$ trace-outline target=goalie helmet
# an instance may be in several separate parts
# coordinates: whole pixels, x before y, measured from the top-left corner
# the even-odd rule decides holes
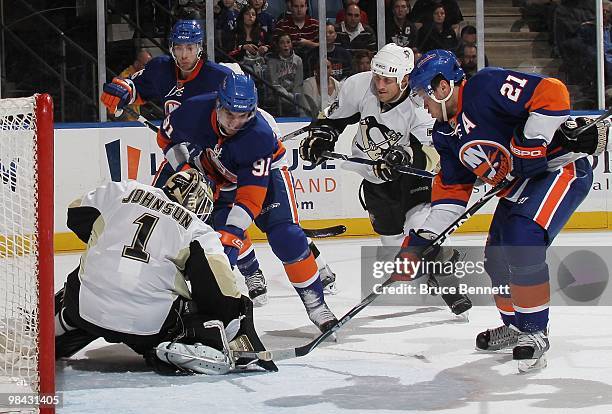
[[[169,178],[163,188],[164,193],[172,200],[176,202],[195,214],[201,221],[206,221],[211,213],[213,208],[214,196],[213,190],[208,180],[198,171],[194,168],[176,173]]]
[[[401,91],[402,90],[401,85],[402,81],[406,75],[410,74],[414,67],[414,53],[409,47],[401,47],[394,43],[389,43],[379,50],[372,59],[371,64],[371,71],[375,74],[387,77],[395,77]]]

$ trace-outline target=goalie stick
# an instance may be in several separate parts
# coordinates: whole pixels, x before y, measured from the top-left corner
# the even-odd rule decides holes
[[[323,238],[337,236],[346,232],[346,226],[342,225],[337,225],[328,227],[315,229],[310,229],[302,228],[307,237],[314,238]],[[150,121],[127,106],[121,109],[123,110],[132,116],[137,117],[137,121],[143,124],[156,133],[158,132],[159,128]],[[282,137],[280,141],[291,139],[307,131],[310,126],[306,126]]]
[[[258,359],[266,361],[289,359],[304,356],[308,354],[327,338],[338,330],[362,310],[375,300],[380,294],[372,292],[357,305],[350,310],[334,325],[327,331],[320,335],[312,341],[302,346],[291,348],[275,350],[269,350],[257,352],[239,351],[232,351],[235,358],[241,357]],[[492,188],[469,208],[429,244],[423,252],[423,256],[429,254],[435,247],[439,246],[466,221],[490,200],[509,185],[509,181],[504,180]],[[381,285],[381,289],[396,282],[397,281],[394,277],[390,277]]]

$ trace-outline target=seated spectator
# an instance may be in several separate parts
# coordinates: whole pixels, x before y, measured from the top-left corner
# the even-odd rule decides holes
[[[126,78],[131,77],[135,73],[143,69],[148,62],[152,59],[152,55],[147,51],[143,49],[139,49],[133,62],[133,63],[122,71],[120,73],[118,77],[122,78]],[[136,121],[139,117],[131,115],[125,111],[119,116],[113,116],[109,118],[115,121]],[[141,104],[135,103],[127,106],[140,115]]]
[[[371,70],[371,61],[373,57],[373,52],[366,50],[358,50],[352,55],[354,56],[353,61],[353,72],[352,74],[369,71]]]
[[[458,40],[455,32],[452,28],[446,21],[446,14],[444,6],[438,4],[434,10],[430,21],[424,23],[422,27],[419,29],[417,37],[417,48],[423,53],[435,49],[444,49],[452,51],[455,51],[458,45]]]
[[[318,47],[318,29],[319,31],[318,21],[314,19],[307,14],[307,9],[306,0],[291,0],[291,14],[287,17],[277,22],[276,28],[277,32],[281,32],[289,34],[292,41],[294,52],[304,60],[308,52],[312,49]]]
[[[457,54],[457,56],[463,70],[465,71],[466,79],[470,79],[478,70],[477,65],[477,47],[474,45],[464,44],[461,50]]]
[[[269,41],[266,33],[257,22],[255,9],[251,6],[247,4],[241,11],[237,19],[237,26],[234,31],[224,33],[222,44],[222,48],[233,58],[238,61],[242,60],[246,57],[251,58],[262,57],[269,51]]]
[[[314,76],[307,78],[304,82],[303,88],[304,106],[309,107],[312,112],[309,114],[305,114],[303,115],[314,117],[321,111],[320,76],[320,67],[316,66],[314,70]],[[339,92],[341,84],[330,75],[331,71],[331,62],[326,59],[328,78],[328,96],[327,103],[329,104],[335,100]]]
[[[275,21],[272,15],[265,11],[267,8],[268,4],[267,0],[249,0],[249,4],[255,9],[257,16],[257,20],[263,30],[271,34],[275,31]]]
[[[351,75],[352,67],[352,61],[351,54],[344,48],[336,43],[337,38],[337,34],[333,23],[328,22],[326,25],[326,37],[327,57],[330,61],[332,66],[332,75],[336,80],[341,81]],[[318,65],[319,55],[319,49],[318,47],[309,51],[306,61],[305,76],[310,78],[314,73],[314,67]]]
[[[459,44],[457,48],[457,55],[461,54],[464,50],[464,46],[468,45],[472,46],[476,46],[477,42],[477,32],[475,27],[471,25],[467,25],[461,29],[461,35],[459,40]],[[489,66],[488,57],[485,54],[485,67]]]
[[[292,45],[291,38],[288,34],[282,33],[275,38],[273,52],[268,56],[267,63],[266,77],[269,83],[273,85],[274,90],[267,93],[268,107],[275,116],[298,116],[299,113],[295,105],[291,105],[290,102],[295,102],[298,94],[302,93],[303,78],[303,70],[302,59],[294,53]],[[283,95],[286,99],[281,98],[279,95]]]
[[[392,0],[392,18],[390,21],[386,21],[386,43],[394,43],[403,47],[415,47],[416,43],[417,29],[414,23],[408,20],[408,14],[410,11],[410,5],[409,0]]]
[[[215,18],[215,40],[218,46],[222,47],[222,42],[223,34],[231,32],[235,30],[237,25],[237,19],[240,13],[240,8],[235,0],[222,0],[219,11]]]
[[[277,15],[276,22],[278,22],[290,16],[291,14],[291,0],[285,0],[285,10]],[[278,2],[281,0],[275,0]]]
[[[348,6],[352,4],[359,5],[359,0],[343,0],[344,8],[339,9],[336,15],[335,20],[336,24],[339,24],[344,21],[345,17],[345,11]],[[362,9],[360,12],[360,22],[365,26],[369,24],[368,19],[368,15]]]
[[[368,26],[364,26],[360,21],[360,10],[359,6],[354,4],[347,6],[345,12],[345,19],[337,28],[337,41],[341,46],[350,51],[364,49],[375,51],[377,50],[377,42],[376,37],[372,29]]]
[[[462,13],[456,0],[416,0],[408,17],[409,20],[417,23],[417,27],[419,27],[427,22],[431,20],[431,15],[437,7],[441,5],[444,7],[447,14],[447,24],[453,28],[457,34],[458,32],[459,24],[463,19]]]

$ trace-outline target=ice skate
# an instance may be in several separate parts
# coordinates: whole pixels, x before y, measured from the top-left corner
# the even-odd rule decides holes
[[[516,328],[509,326],[503,325],[493,329],[488,329],[478,334],[476,340],[476,349],[480,351],[494,352],[503,351],[509,352],[510,348],[515,346],[518,342],[520,332]]]
[[[519,372],[527,372],[547,367],[547,362],[545,353],[550,347],[547,331],[538,331],[532,333],[524,332],[520,332],[518,339],[518,343],[513,350],[513,359],[518,361],[518,368]]]
[[[324,294],[329,294],[334,295],[338,293],[338,290],[336,284],[336,274],[330,269],[329,265],[324,265],[326,266],[319,270],[320,277],[323,287]]]
[[[245,277],[245,283],[248,289],[249,295],[255,307],[259,307],[263,306],[268,303],[267,290],[267,286],[265,278],[262,271],[259,269],[252,275]]]
[[[335,316],[326,304],[324,303],[311,309],[307,308],[307,312],[310,319],[319,329],[323,333],[327,332],[333,326],[338,322],[337,318]],[[336,337],[335,334],[332,334],[332,337],[335,341]]]

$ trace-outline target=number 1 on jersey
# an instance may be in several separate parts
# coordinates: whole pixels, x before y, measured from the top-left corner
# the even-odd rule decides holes
[[[146,213],[136,219],[133,223],[139,226],[134,237],[131,245],[124,245],[123,249],[122,256],[131,259],[148,263],[150,255],[146,250],[147,244],[153,230],[159,219],[159,217]]]
[[[502,95],[507,97],[514,102],[518,102],[519,97],[521,93],[527,82],[527,79],[518,78],[509,74],[505,80],[509,82],[504,83],[500,89],[500,92]],[[510,82],[513,82],[519,86],[514,85]]]

